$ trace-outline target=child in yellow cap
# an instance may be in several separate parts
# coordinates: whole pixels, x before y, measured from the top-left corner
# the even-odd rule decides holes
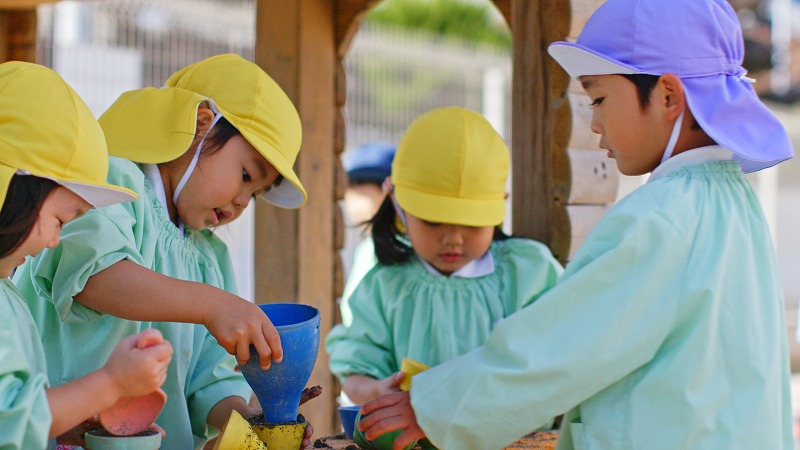
[[[368,417],[361,424],[368,437],[398,428],[405,430],[395,443],[411,442],[424,435],[438,447],[482,450],[506,446],[555,414],[564,413],[557,449],[561,450],[718,449],[793,449],[789,363],[782,291],[770,231],[755,194],[744,175],[790,159],[794,153],[786,130],[755,94],[742,66],[744,47],[738,17],[727,0],[605,0],[589,19],[576,42],[553,42],[548,53],[585,88],[593,107],[591,127],[621,172],[630,176],[651,173],[648,182],[611,207],[579,248],[557,284],[536,302],[505,320],[479,350],[415,376],[410,393],[391,394],[361,408]]]
[[[157,421],[166,431],[163,448],[189,449],[213,437],[234,408],[246,416],[261,412],[248,406],[251,390],[236,368],[236,360],[247,362],[252,344],[257,350],[265,367],[283,357],[277,331],[257,306],[235,295],[235,277],[226,246],[209,228],[236,220],[252,198],[259,196],[282,208],[298,208],[307,196],[292,167],[302,142],[299,115],[280,86],[255,64],[235,55],[218,55],[187,66],[170,77],[162,88],[147,88],[124,93],[99,119],[106,135],[111,156],[108,181],[141,193],[140,200],[88,214],[66,227],[59,247],[46,251],[21,268],[14,277],[21,290],[35,300],[28,303],[44,338],[47,353],[50,378],[59,382],[72,380],[95,368],[109,353],[108,341],[153,325],[175,346],[175,354],[164,389],[169,399]]]
[[[145,395],[159,388],[164,381],[172,350],[168,341],[146,349],[135,349],[137,337],[120,335],[107,343],[111,347],[99,364],[77,379],[51,387],[45,367],[45,356],[37,329],[25,302],[8,277],[25,258],[57,245],[62,226],[93,208],[134,200],[136,196],[130,190],[106,183],[107,163],[106,145],[102,131],[86,105],[60,77],[45,67],[23,62],[0,63],[0,203],[0,315],[5,319],[0,334],[0,448],[42,449],[54,446],[56,437],[112,405],[120,398]]]
[[[399,371],[404,357],[429,366],[435,366],[464,354],[483,344],[495,326],[506,317],[532,303],[555,283],[562,269],[545,245],[529,239],[508,238],[499,227],[505,216],[506,183],[509,167],[509,151],[499,135],[480,114],[458,107],[444,107],[423,114],[412,123],[399,143],[391,168],[389,193],[371,222],[375,251],[379,264],[368,273],[354,291],[348,302],[353,315],[349,326],[338,325],[329,333],[326,342],[332,372],[341,380],[344,391],[352,401],[361,404],[379,395],[398,391],[404,375]]]

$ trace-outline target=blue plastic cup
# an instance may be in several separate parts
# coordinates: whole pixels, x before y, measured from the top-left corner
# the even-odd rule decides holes
[[[280,335],[283,352],[283,360],[279,363],[273,362],[268,370],[261,370],[259,356],[254,347],[250,347],[252,358],[240,368],[246,380],[256,395],[262,408],[265,420],[270,423],[281,424],[297,420],[300,397],[311,375],[317,356],[320,338],[320,311],[312,306],[296,303],[274,303],[259,305],[263,312],[268,316]]]
[[[342,406],[338,408],[339,415],[343,428],[346,439],[352,439],[353,435],[356,417],[360,409],[360,406],[357,405],[353,406]]]

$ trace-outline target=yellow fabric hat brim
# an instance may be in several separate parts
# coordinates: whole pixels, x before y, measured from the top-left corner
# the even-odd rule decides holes
[[[505,217],[505,198],[483,199],[467,199],[442,196],[423,192],[402,186],[394,186],[394,194],[398,203],[403,210],[416,217],[429,222],[454,224],[478,227],[493,226],[501,224]]]
[[[110,155],[145,164],[156,164],[175,160],[188,150],[195,136],[198,106],[208,98],[196,93],[178,88],[166,88],[158,89],[150,87],[123,93],[100,117],[98,121],[105,134]]]

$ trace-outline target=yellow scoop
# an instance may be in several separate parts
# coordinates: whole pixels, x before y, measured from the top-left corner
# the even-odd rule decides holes
[[[413,376],[430,368],[431,367],[420,362],[407,358],[403,358],[401,362],[401,372],[405,373],[405,376],[399,387],[402,391],[406,391],[410,390],[411,386],[411,380]]]
[[[237,411],[233,410],[227,421],[212,450],[238,450],[242,449],[263,450],[267,450],[268,446],[263,442],[259,438],[249,424]]]

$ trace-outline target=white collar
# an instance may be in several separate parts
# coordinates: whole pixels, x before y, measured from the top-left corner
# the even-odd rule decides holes
[[[495,267],[491,251],[487,251],[482,257],[472,261],[456,271],[452,273],[449,277],[474,278],[480,277],[494,272]],[[446,277],[442,274],[426,261],[420,258],[421,263],[425,267],[427,271],[434,275],[441,277]]]
[[[680,168],[693,165],[716,161],[724,161],[731,160],[733,156],[732,152],[718,145],[702,147],[689,150],[672,157],[668,159],[657,167],[652,173],[647,182],[648,183],[665,177],[670,173]]]

